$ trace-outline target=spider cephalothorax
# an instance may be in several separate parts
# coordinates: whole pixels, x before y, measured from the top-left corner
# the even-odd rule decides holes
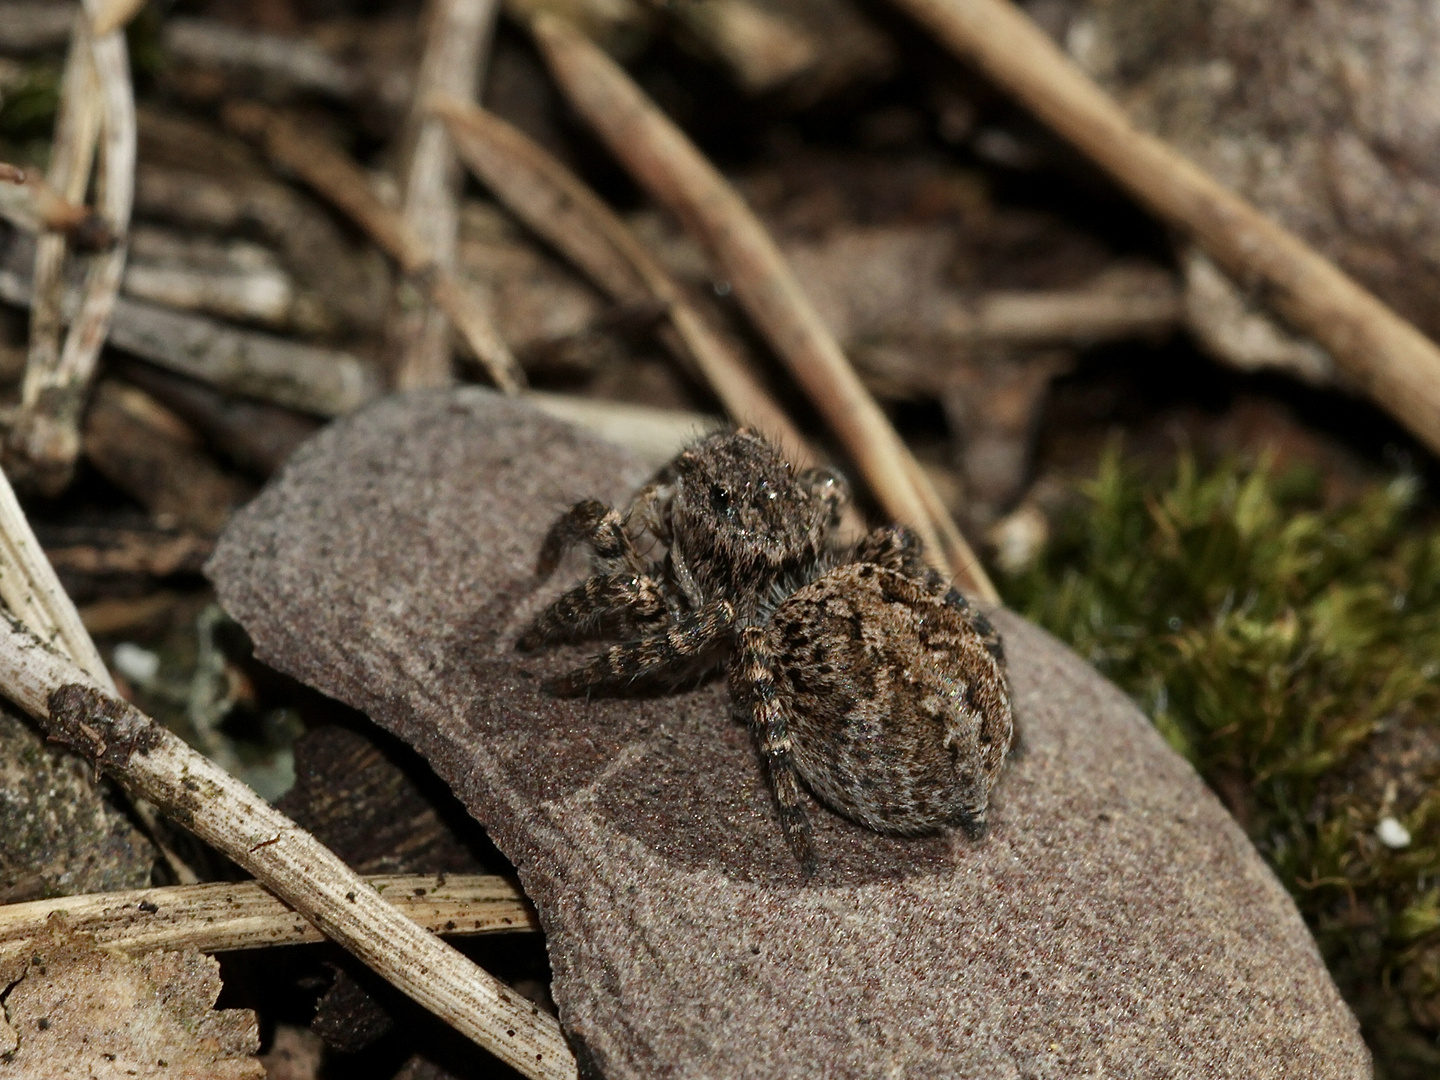
[[[567,547],[583,541],[593,550],[593,576],[542,611],[519,641],[522,648],[608,636],[628,638],[547,686],[558,694],[622,693],[639,685],[674,685],[725,665],[736,713],[749,725],[768,773],[786,839],[808,874],[815,866],[799,780],[831,808],[877,831],[911,835],[957,824],[976,836],[983,827],[990,794],[1011,742],[1013,725],[1002,647],[990,623],[924,563],[918,540],[902,525],[877,529],[850,550],[835,550],[831,536],[847,493],[841,479],[822,469],[796,474],[767,440],[745,430],[710,436],[681,453],[638,493],[623,513],[592,500],[578,503],[555,523],[542,546],[537,572],[548,576]],[[645,557],[638,542],[648,535],[664,547],[660,558]]]

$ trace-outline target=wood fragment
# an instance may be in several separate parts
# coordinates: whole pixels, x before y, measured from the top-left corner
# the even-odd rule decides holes
[[[205,535],[217,535],[232,511],[251,494],[249,487],[221,471],[201,447],[188,425],[136,388],[108,381],[98,384],[85,420],[84,449],[87,458],[101,474],[147,508],[161,527],[195,531]]]
[[[448,270],[437,265],[432,251],[403,219],[374,193],[364,172],[352,160],[315,133],[301,131],[290,118],[277,111],[252,103],[233,104],[225,110],[226,121],[237,131],[260,139],[273,160],[299,174],[304,181],[352,218],[449,317],[477,360],[482,364],[496,386],[511,394],[524,385],[524,375],[512,353],[497,333],[479,297]]]
[[[1264,291],[1273,307],[1295,327],[1327,349],[1369,396],[1433,449],[1440,452],[1440,348],[1308,244],[1229,190],[1161,140],[1138,129],[1116,101],[1083,72],[1026,14],[1005,0],[895,0],[898,5],[931,30],[946,47],[1009,91],[1051,128],[1082,151],[1160,217],[1190,235],[1234,280]]]
[[[80,10],[80,4],[53,0],[7,0],[3,6],[3,15],[0,19],[0,52],[19,54],[48,50],[62,46],[71,38],[75,18]]]
[[[116,597],[98,600],[82,605],[79,609],[80,617],[87,631],[94,635],[127,635],[167,624],[178,606],[185,601],[182,595],[169,589],[137,597]],[[153,829],[154,821],[146,820],[147,827]]]
[[[164,577],[178,573],[198,573],[213,549],[213,539],[198,534],[169,531],[81,526],[45,530],[43,540],[46,559],[57,572],[98,576],[138,575]]]
[[[576,1077],[576,1064],[556,1022],[399,912],[335,856],[253,792],[129,704],[98,689],[77,666],[51,650],[10,617],[0,617],[0,690],[37,720],[46,733],[83,751],[115,778],[235,860],[278,897],[410,996],[527,1077],[560,1080]]]
[[[359,81],[350,68],[336,60],[312,41],[302,37],[260,33],[230,26],[215,20],[189,17],[175,17],[165,20],[164,35],[166,51],[174,60],[191,65],[253,75],[259,81],[271,87],[320,94],[339,100],[349,100],[360,91]]]
[[[225,882],[71,896],[0,906],[0,959],[28,951],[35,939],[48,932],[47,919],[61,912],[70,931],[95,935],[97,943],[134,955],[157,949],[193,948],[210,953],[324,941],[323,933],[255,881]],[[539,931],[536,913],[510,879],[489,875],[393,875],[369,875],[364,878],[386,901],[432,934],[464,936],[491,933]]]
[[[119,360],[113,368],[127,383],[137,386],[192,425],[213,450],[240,468],[262,478],[273,474],[298,447],[322,426],[314,418],[284,407],[225,394],[206,385],[139,362]]]
[[[204,316],[182,312],[121,297],[116,307],[108,344],[157,365],[229,393],[258,399],[319,416],[338,416],[350,412],[379,395],[381,387],[373,366],[346,352],[308,345],[271,334],[238,329]],[[27,306],[32,301],[29,281],[18,272],[0,265],[0,301]]]
[[[570,101],[652,196],[673,211],[707,248],[728,277],[738,299],[831,426],[864,475],[875,497],[894,519],[917,530],[937,568],[956,577],[962,588],[988,603],[998,602],[998,594],[929,482],[816,313],[772,239],[732,187],[615,63],[558,17],[542,14],[530,24],[537,43]]]
[[[191,170],[160,166],[142,161],[137,173],[137,212],[152,220],[171,222],[188,230],[222,233],[257,230],[276,250],[303,290],[319,298],[325,314],[349,330],[368,336],[380,330],[386,314],[384,299],[392,290],[383,257],[364,258],[314,199],[288,186],[249,176],[214,177]]]
[[[112,345],[161,366],[230,393],[247,396],[321,416],[345,415],[379,394],[379,381],[372,366],[345,352],[304,344],[269,334],[235,329],[210,318],[122,299],[111,336]]]
[[[462,174],[443,121],[432,115],[426,105],[433,96],[444,95],[466,100],[473,99],[480,84],[497,9],[496,0],[431,0],[427,13],[428,31],[410,109],[402,135],[403,219],[431,251],[438,266],[453,272],[457,254],[458,204]],[[394,336],[400,355],[391,376],[396,389],[447,385],[451,380],[451,329],[443,313],[428,305],[420,309],[400,313]]]
[[[735,422],[766,433],[805,467],[820,461],[788,416],[759,383],[746,364],[711,327],[673,279],[647,251],[620,218],[560,162],[517,129],[482,108],[451,99],[439,99],[432,106],[446,122],[465,164],[529,227],[563,253],[613,299],[624,305],[654,301],[665,306],[672,329],[667,345],[694,364]]]

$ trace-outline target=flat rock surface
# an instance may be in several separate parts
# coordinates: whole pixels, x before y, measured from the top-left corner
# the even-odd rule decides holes
[[[997,788],[989,837],[975,844],[958,835],[912,840],[884,838],[815,807],[819,876],[805,884],[782,840],[747,732],[728,718],[723,681],[689,693],[641,700],[553,700],[539,691],[539,679],[586,654],[582,648],[522,657],[512,643],[532,613],[584,573],[574,558],[542,589],[530,573],[538,543],[556,514],[583,495],[619,502],[646,474],[627,453],[483,390],[469,389],[390,398],[326,430],[232,523],[208,568],[226,607],[248,630],[262,659],[361,710],[418,748],[514,862],[545,926],[562,1020],[586,1072],[611,1077],[778,1077],[823,1074],[830,1077],[1353,1077],[1369,1075],[1369,1056],[1292,903],[1216,799],[1121,693],[1041,630],[1000,611],[1025,747]]]

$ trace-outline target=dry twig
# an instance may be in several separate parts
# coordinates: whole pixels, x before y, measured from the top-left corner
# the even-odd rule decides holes
[[[77,49],[88,49],[95,80],[92,88],[82,76],[66,82],[66,92],[96,94],[100,103],[101,170],[97,183],[97,202],[116,241],[90,265],[80,305],[57,358],[47,342],[38,353],[33,346],[22,389],[21,407],[11,434],[11,449],[26,478],[51,495],[67,487],[80,449],[79,422],[88,388],[106,337],[118,295],[126,256],[125,239],[133,202],[136,137],[135,109],[125,39],[119,28],[93,37],[85,22],[102,13],[103,0],[86,0],[84,17],[76,22],[76,50],[72,50],[72,62],[79,64]],[[59,264],[63,263],[63,247],[53,267],[54,278],[43,277],[37,260],[36,282],[46,281],[46,302],[33,310],[49,318],[58,314],[54,297],[64,290],[59,280]],[[72,202],[81,201],[88,163],[55,185]],[[87,155],[76,149],[74,165]]]
[[[1119,105],[1079,68],[1027,15],[1005,0],[895,0],[959,56],[977,66],[1091,158],[1158,215],[1187,233],[1238,282],[1263,290],[1268,300],[1292,325],[1325,347],[1376,402],[1395,416],[1432,449],[1440,452],[1440,348],[1305,242],[1220,184],[1161,140],[1137,129]]]
[[[503,343],[478,298],[450,271],[437,265],[432,251],[397,213],[378,198],[360,167],[316,133],[301,132],[287,116],[258,104],[234,104],[226,110],[226,121],[239,132],[262,139],[271,159],[299,174],[304,181],[347,214],[428,293],[430,301],[444,310],[498,388],[512,394],[524,385],[524,375],[509,348]]]
[[[941,569],[958,576],[961,586],[987,602],[998,602],[998,595],[915,460],[871,396],[802,291],[772,238],[729,184],[614,62],[560,18],[541,14],[530,24],[540,47],[569,100],[652,196],[679,216],[689,230],[702,241],[725,272],[739,300],[828,421],[862,471],[877,499],[894,518],[914,528]]]
[[[129,704],[101,690],[82,670],[47,647],[9,617],[0,620],[0,691],[37,719],[48,736],[76,750],[244,867],[279,898],[406,993],[526,1076],[558,1080],[575,1077],[576,1065],[556,1022],[399,912],[329,850],[245,786]]]
[[[97,683],[108,688],[113,688],[108,671],[82,623],[73,603],[65,592],[38,541],[4,473],[0,471],[0,597],[6,608],[43,639],[70,657]]]
[[[47,920],[61,914],[68,930],[94,935],[98,943],[136,955],[155,949],[194,948],[208,953],[324,941],[326,937],[308,921],[254,881],[224,882],[64,897],[0,906],[0,958],[27,952],[36,938],[48,933]],[[535,913],[515,884],[506,878],[484,875],[374,875],[363,878],[389,903],[432,934],[461,935],[540,930]]]
[[[445,119],[461,156],[476,175],[528,226],[562,252],[619,304],[657,301],[665,306],[672,329],[668,344],[695,365],[735,421],[768,434],[805,466],[819,463],[798,429],[684,294],[681,289],[608,206],[560,162],[517,129],[482,109],[452,99],[435,101],[433,108]]]
[[[38,455],[74,459],[79,449],[78,404],[58,402],[42,413],[39,397],[52,384],[60,361],[63,328],[64,276],[67,239],[64,234],[43,234],[37,241],[34,261],[29,346],[20,413],[14,430],[8,433],[7,465],[22,483],[37,482],[48,487],[57,477],[32,467]],[[87,19],[78,12],[74,18],[71,43],[62,77],[47,185],[69,204],[82,203],[89,180],[101,124],[102,110]],[[46,419],[56,404],[76,413],[73,422],[54,431]]]
[[[260,33],[231,26],[212,19],[178,17],[165,20],[164,41],[167,54],[176,61],[200,67],[251,73],[268,86],[322,94],[340,100],[348,100],[360,90],[360,81],[349,68],[332,57],[312,41],[299,37]]]
[[[117,303],[108,343],[150,362],[225,391],[322,416],[338,416],[352,411],[379,394],[380,386],[372,367],[348,353],[309,345],[273,335],[233,328],[209,318],[122,298]],[[24,306],[31,303],[32,291],[25,278],[0,266],[0,301]]]
[[[405,132],[402,137],[403,219],[433,254],[436,264],[450,272],[455,266],[457,247],[458,199],[462,175],[443,122],[430,114],[425,104],[435,94],[470,100],[480,82],[497,7],[495,0],[431,0],[428,31]],[[446,385],[450,380],[451,337],[449,323],[443,313],[429,307],[404,313],[397,326],[401,354],[391,381],[398,388]]]

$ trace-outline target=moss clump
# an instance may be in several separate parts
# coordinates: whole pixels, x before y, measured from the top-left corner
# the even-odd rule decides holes
[[[1166,738],[1216,789],[1295,898],[1346,997],[1362,1021],[1382,1077],[1440,1076],[1440,654],[1440,531],[1418,519],[1415,481],[1401,477],[1340,508],[1323,507],[1314,478],[1231,462],[1203,472],[1187,457],[1163,480],[1149,480],[1112,452],[1084,490],[1085,506],[1056,524],[1055,537],[1036,563],[1001,584],[1008,603],[1064,639],[1137,700]]]

